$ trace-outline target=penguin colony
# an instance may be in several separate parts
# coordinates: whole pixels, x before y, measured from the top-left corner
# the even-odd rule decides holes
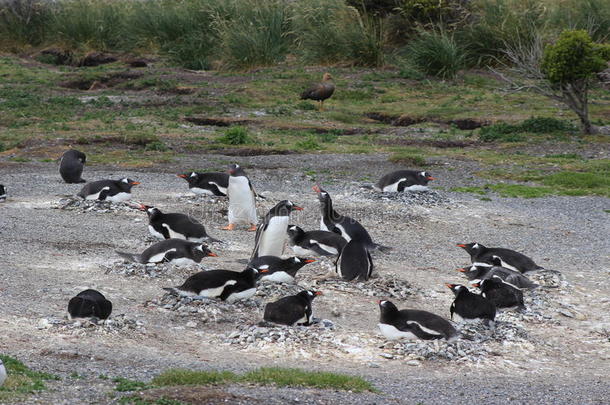
[[[240,272],[220,269],[196,272],[178,286],[163,288],[171,294],[221,300],[231,303],[253,297],[258,283],[264,281],[294,283],[298,273],[305,265],[316,262],[312,256],[327,256],[335,259],[335,273],[344,280],[369,280],[374,270],[372,251],[387,252],[393,248],[375,243],[366,229],[356,220],[336,212],[329,192],[316,185],[312,187],[320,203],[320,229],[307,231],[290,223],[290,213],[303,209],[288,199],[278,202],[259,223],[256,211],[256,193],[243,167],[232,163],[226,173],[184,173],[177,176],[186,180],[191,193],[229,198],[228,225],[221,229],[232,231],[244,224],[248,231],[256,231],[254,249],[245,269]],[[470,255],[471,265],[458,269],[481,293],[473,292],[464,285],[446,284],[455,297],[448,311],[451,320],[427,311],[411,309],[400,310],[389,300],[379,300],[379,330],[388,339],[443,339],[453,341],[459,338],[459,332],[451,321],[477,321],[493,328],[497,310],[509,308],[525,310],[522,290],[538,288],[524,273],[542,270],[532,259],[516,251],[503,248],[489,248],[480,243],[456,244]],[[217,256],[205,243],[221,241],[208,235],[205,227],[194,218],[180,213],[165,213],[153,206],[138,204],[132,207],[147,213],[149,221],[148,228],[151,235],[159,240],[139,254],[116,251],[125,260],[141,263],[170,263],[178,266],[200,263],[204,258]],[[127,178],[98,180],[87,183],[82,177],[86,157],[84,153],[71,149],[62,155],[59,169],[62,179],[68,183],[86,183],[77,195],[84,199],[115,202],[128,201],[132,196],[131,191],[139,182]],[[264,310],[264,321],[278,324],[308,326],[314,322],[312,306],[313,299],[323,293],[317,291],[304,290],[293,296],[288,296],[267,304]],[[88,317],[106,319],[112,314],[112,303],[100,292],[89,289],[79,293],[68,302],[69,318]],[[379,192],[400,192],[425,188],[434,177],[425,171],[401,170],[384,175],[372,188]],[[0,184],[0,202],[6,200],[6,188]],[[296,256],[283,257],[285,243]],[[6,376],[0,361],[0,386]]]

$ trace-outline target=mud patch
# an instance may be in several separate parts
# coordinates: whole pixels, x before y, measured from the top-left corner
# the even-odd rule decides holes
[[[89,91],[105,88],[111,88],[123,83],[142,77],[143,73],[129,72],[122,72],[96,78],[83,78],[71,80],[60,83],[60,86],[65,88]]]

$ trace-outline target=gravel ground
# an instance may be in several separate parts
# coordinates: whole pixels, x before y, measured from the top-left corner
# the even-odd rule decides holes
[[[351,286],[331,278],[327,259],[304,267],[297,277],[298,286],[320,288],[325,294],[314,301],[314,316],[332,323],[332,328],[282,332],[283,328],[257,328],[264,303],[272,297],[273,287],[264,286],[251,303],[238,304],[235,318],[227,317],[227,304],[204,308],[204,303],[186,303],[183,311],[165,307],[163,287],[177,285],[199,268],[130,268],[114,253],[115,249],[138,252],[150,244],[144,213],[126,207],[62,206],[81,186],[62,184],[53,163],[0,163],[0,182],[8,186],[9,200],[0,206],[0,240],[3,265],[0,269],[0,351],[24,360],[30,367],[59,374],[62,380],[49,383],[51,389],[28,398],[24,403],[113,403],[114,384],[100,376],[123,377],[147,380],[169,367],[242,371],[263,365],[280,365],[360,374],[374,383],[383,393],[369,394],[234,385],[224,390],[246,402],[277,403],[462,403],[466,401],[491,403],[607,403],[610,392],[606,377],[610,371],[610,299],[606,288],[609,276],[608,199],[599,197],[550,197],[530,200],[497,198],[485,202],[472,195],[445,192],[451,187],[477,184],[474,162],[444,161],[428,169],[436,179],[432,192],[414,196],[377,196],[359,187],[396,168],[382,155],[291,155],[240,158],[257,190],[267,198],[259,201],[259,211],[264,214],[277,200],[289,198],[306,209],[292,220],[306,229],[317,228],[319,211],[312,185],[318,182],[332,195],[337,211],[358,218],[378,243],[394,247],[390,253],[374,253],[376,278],[366,285]],[[524,252],[546,268],[562,272],[562,280],[525,295],[531,311],[522,316],[501,314],[509,327],[493,338],[459,342],[468,350],[449,359],[450,348],[422,342],[409,346],[387,342],[377,333],[378,311],[376,300],[385,294],[399,306],[429,310],[448,317],[452,295],[443,282],[466,282],[455,270],[467,264],[469,258],[455,243],[476,241],[492,246],[509,247]],[[164,211],[187,212],[201,219],[211,235],[224,241],[211,247],[220,257],[204,259],[201,268],[242,269],[239,260],[250,256],[254,234],[240,230],[229,233],[217,229],[226,222],[224,200],[189,196],[185,182],[174,175],[185,169],[215,167],[234,158],[211,155],[186,157],[178,163],[140,171],[103,167],[87,167],[83,176],[89,180],[127,176],[143,183],[134,189],[134,200],[156,205]],[[115,304],[110,325],[66,322],[64,316],[68,300],[84,288],[98,288]],[[293,291],[295,286],[278,286],[278,291]],[[264,338],[284,333],[284,340]],[[286,337],[295,336],[294,342],[285,343]]]

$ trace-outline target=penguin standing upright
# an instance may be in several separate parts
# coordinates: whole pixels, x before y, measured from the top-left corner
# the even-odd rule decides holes
[[[68,311],[70,318],[85,317],[96,317],[102,319],[107,319],[110,315],[112,311],[112,303],[104,297],[105,296],[98,291],[90,289],[86,289],[78,294],[69,301],[68,307]]]
[[[538,265],[531,259],[523,254],[510,249],[500,248],[489,248],[479,243],[473,242],[475,243],[463,244],[457,244],[457,246],[462,248],[468,252],[471,257],[471,262],[481,262],[493,264],[495,260],[500,260],[500,266],[523,273],[531,271],[543,270],[544,268]]]
[[[74,149],[70,149],[63,154],[60,161],[59,171],[61,176],[66,183],[85,183],[86,181],[81,177],[86,161],[86,156],[84,153]]]
[[[385,300],[378,301],[380,309],[380,321],[379,326],[380,330],[385,337],[392,340],[401,339],[421,339],[428,340],[444,338],[449,341],[455,341],[459,335],[449,321],[435,314],[426,311],[418,310],[399,310],[392,302]]]
[[[117,202],[121,202],[129,200],[131,197],[131,190],[134,185],[139,185],[140,183],[127,178],[125,178],[118,180],[102,180],[91,182],[86,184],[77,195],[86,200],[95,200]]]
[[[369,280],[374,268],[372,259],[367,247],[361,242],[357,240],[352,240],[347,243],[340,253],[335,264],[335,270],[344,280],[349,281],[356,279],[364,281]]]
[[[295,295],[284,297],[274,302],[270,302],[265,306],[264,315],[264,320],[270,322],[291,326],[295,325],[310,326],[312,321],[312,301],[317,296],[322,295],[321,291],[316,291],[304,290]]]
[[[201,262],[204,257],[208,256],[213,257],[218,257],[213,253],[204,245],[200,243],[192,242],[180,239],[168,239],[156,243],[147,248],[140,254],[135,254],[118,251],[116,251],[120,256],[130,261],[144,264],[151,263],[160,263],[167,262],[179,266],[189,265]]]
[[[455,298],[450,307],[451,319],[454,320],[454,315],[457,320],[469,320],[482,319],[485,324],[493,327],[496,314],[496,307],[491,301],[480,295],[470,292],[466,286],[455,284],[445,284],[454,293]]]
[[[288,242],[294,253],[298,255],[306,255],[337,256],[348,242],[338,234],[333,232],[319,230],[309,231],[306,232],[301,228],[295,225],[289,225],[287,232],[289,238]]]
[[[427,185],[429,181],[434,180],[434,178],[424,171],[406,170],[399,170],[387,174],[381,177],[373,187],[376,191],[383,192],[403,192],[404,190],[415,191],[427,190],[428,189]]]
[[[494,276],[491,278],[482,280],[479,282],[473,284],[475,287],[479,287],[481,291],[481,295],[492,302],[497,308],[518,308],[520,311],[525,309],[523,293],[520,289],[513,285],[504,281],[498,276]]]
[[[255,193],[250,181],[246,175],[245,171],[237,164],[231,164],[228,171],[230,176],[228,186],[229,205],[228,212],[228,218],[229,224],[221,229],[228,230],[233,230],[238,223],[244,223],[250,225],[249,231],[253,231],[257,230],[257,217],[255,201]]]
[[[150,206],[139,204],[138,210],[146,211],[149,219],[149,231],[151,235],[159,239],[169,239],[171,238],[182,239],[194,242],[201,242],[205,241],[214,242],[221,242],[209,236],[206,231],[205,227],[194,218],[185,214],[177,213],[163,213],[157,208]]]
[[[5,186],[0,184],[0,202],[2,202],[6,201],[7,195],[6,189]]]
[[[255,246],[250,260],[260,256],[281,256],[283,252],[291,211],[304,209],[287,200],[283,200],[278,203],[267,213],[262,222],[258,225],[255,240]]]
[[[315,260],[310,258],[289,257],[285,259],[275,256],[260,256],[250,261],[249,266],[254,268],[261,272],[265,269],[265,273],[261,276],[259,281],[267,281],[289,283],[293,283],[297,272],[304,266],[307,264],[315,262]]]
[[[212,270],[199,272],[187,278],[181,286],[168,288],[163,288],[167,291],[174,294],[189,296],[201,296],[209,298],[217,298],[231,303],[238,300],[247,299],[253,296],[256,292],[256,285],[259,272],[253,268],[249,267],[241,272],[237,272],[228,270]]]
[[[206,172],[204,173],[194,172],[180,174],[177,176],[184,179],[188,182],[189,190],[195,194],[201,194],[219,196],[226,196],[228,187],[229,177],[228,173],[216,172]]]

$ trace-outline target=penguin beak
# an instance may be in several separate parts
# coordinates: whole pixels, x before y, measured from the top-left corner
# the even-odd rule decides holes
[[[320,193],[321,191],[320,187],[318,185],[314,185],[312,188],[313,191],[317,193]]]
[[[313,259],[312,259],[305,259],[304,262],[307,263],[312,263],[317,261]]]
[[[270,271],[267,269],[261,269],[263,270],[258,270],[259,273],[267,273]]]
[[[179,174],[176,176],[184,179],[188,178],[187,177],[187,175],[185,174]]]
[[[452,289],[455,285],[456,284],[445,283],[445,286],[448,288]]]
[[[469,271],[465,268],[458,268],[457,271],[459,272],[461,272],[464,273]]]
[[[466,248],[466,245],[464,244],[458,244],[456,245],[457,247]]]
[[[426,179],[426,180],[430,181],[431,180],[435,180],[437,179],[431,176],[427,176]]]
[[[316,291],[315,294],[317,296],[324,295],[322,291]]]
[[[218,255],[212,252],[208,252],[207,256],[210,257],[218,257]]]
[[[295,210],[299,211],[304,209],[303,208],[299,206],[293,205],[292,209]]]
[[[143,204],[139,204],[139,205],[138,209],[142,211],[148,211],[146,210],[151,207],[148,206]]]
[[[129,184],[134,185],[138,185],[142,183],[135,181],[133,181]]]
[[[472,283],[472,286],[476,287],[480,287],[480,283],[476,282],[478,283]]]

